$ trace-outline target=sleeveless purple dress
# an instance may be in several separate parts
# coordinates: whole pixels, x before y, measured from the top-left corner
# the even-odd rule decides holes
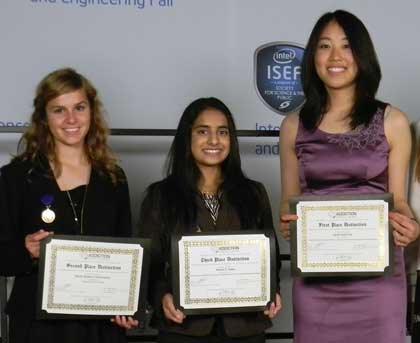
[[[393,276],[361,279],[315,280],[295,278],[293,285],[293,296],[295,343],[405,343],[406,286],[402,248],[395,247],[395,264]],[[299,173],[301,189],[304,195],[367,194],[388,192],[388,162],[389,148],[384,131],[384,112],[386,105],[378,102],[378,109],[368,127],[364,126],[345,134],[332,134],[319,130],[307,131],[300,122],[296,142],[296,151],[299,162]]]

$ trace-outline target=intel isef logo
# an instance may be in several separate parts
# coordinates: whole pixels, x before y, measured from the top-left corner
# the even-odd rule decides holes
[[[276,112],[282,114],[286,114],[298,110],[303,104],[305,100],[300,78],[302,58],[303,58],[304,48],[298,44],[285,42],[274,42],[265,44],[256,49],[254,56],[255,86],[258,94],[263,103]]]

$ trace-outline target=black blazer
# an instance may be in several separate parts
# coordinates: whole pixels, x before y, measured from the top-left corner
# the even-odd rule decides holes
[[[7,306],[6,310],[19,325],[19,329],[25,330],[34,318],[35,310],[37,283],[37,261],[32,259],[24,245],[25,236],[41,229],[52,231],[57,234],[80,234],[79,229],[75,223],[73,211],[67,198],[65,192],[60,191],[46,159],[40,158],[38,163],[15,161],[1,168],[0,187],[0,274],[4,276],[15,276],[15,282]],[[113,185],[109,177],[92,169],[90,180],[87,188],[83,220],[84,234],[98,236],[115,236],[128,237],[132,235],[130,205],[127,182],[121,182]],[[57,214],[54,223],[47,224],[42,221],[41,214],[46,207],[41,201],[41,197],[47,194],[53,195],[54,201],[50,208]]]
[[[172,288],[170,272],[170,232],[164,228],[159,212],[165,209],[153,208],[156,198],[165,194],[152,194],[149,192],[143,202],[141,211],[138,231],[141,237],[152,238],[152,250],[149,300],[154,308],[154,314],[152,318],[151,325],[159,330],[194,336],[204,336],[210,334],[216,320],[221,320],[226,333],[229,337],[240,337],[256,335],[263,332],[272,325],[270,319],[261,312],[249,312],[230,314],[188,316],[181,325],[167,320],[164,316],[162,308],[162,298],[165,293],[172,293]],[[200,196],[196,197],[198,209],[197,218],[197,226],[203,232],[222,230],[241,230],[240,219],[234,208],[222,194],[217,222],[215,226],[209,212]],[[257,183],[261,196],[263,211],[259,226],[251,229],[260,230],[274,230],[271,208],[264,185]],[[191,228],[173,228],[177,232],[191,232]],[[154,184],[153,189],[159,193],[162,181]]]

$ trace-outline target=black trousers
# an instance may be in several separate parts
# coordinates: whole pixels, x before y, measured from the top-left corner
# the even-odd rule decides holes
[[[163,332],[159,332],[157,342],[160,343],[265,343],[265,334],[263,333],[259,335],[254,336],[242,337],[229,337],[225,335],[212,332],[210,335],[202,336],[189,336],[180,334]]]
[[[9,315],[10,323],[9,328],[10,330],[9,335],[11,343],[127,343],[125,331],[113,323],[108,320],[33,320],[26,325],[22,325],[23,320],[12,315]]]

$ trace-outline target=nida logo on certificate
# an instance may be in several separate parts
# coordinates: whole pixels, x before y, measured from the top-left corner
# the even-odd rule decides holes
[[[265,44],[256,49],[254,56],[254,80],[257,93],[264,104],[276,112],[283,115],[298,110],[303,104],[305,100],[300,77],[301,73],[301,67],[304,49],[301,45],[287,42],[274,42]]]

